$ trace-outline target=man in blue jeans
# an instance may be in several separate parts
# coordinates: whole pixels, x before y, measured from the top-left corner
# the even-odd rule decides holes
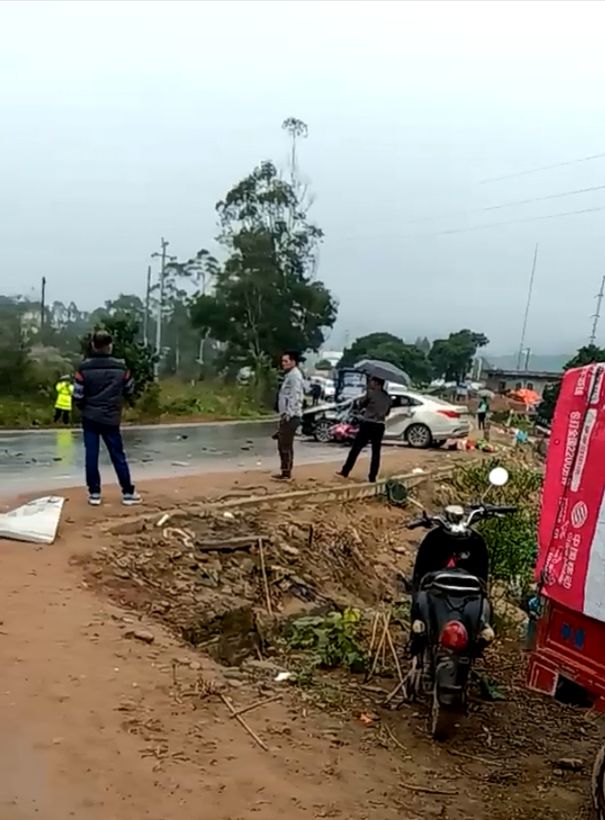
[[[122,490],[123,504],[128,506],[140,503],[141,499],[132,482],[120,431],[123,400],[133,394],[134,383],[124,361],[112,356],[113,342],[111,335],[106,331],[96,331],[91,338],[91,355],[82,362],[75,377],[73,399],[81,413],[85,451],[86,481],[89,493],[89,503],[94,506],[101,505],[101,479],[98,467],[100,440],[105,444]]]

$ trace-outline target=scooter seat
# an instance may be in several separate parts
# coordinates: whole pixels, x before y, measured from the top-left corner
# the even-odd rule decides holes
[[[436,572],[431,573],[423,578],[421,584],[421,589],[441,591],[451,595],[456,594],[461,595],[482,594],[485,589],[480,579],[473,575],[462,570],[441,570]]]

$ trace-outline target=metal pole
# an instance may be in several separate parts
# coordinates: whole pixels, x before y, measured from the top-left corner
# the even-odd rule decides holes
[[[599,292],[597,295],[597,305],[595,314],[593,316],[593,322],[591,334],[589,340],[589,345],[595,345],[602,304],[605,288],[605,276],[603,276]]]
[[[525,362],[525,371],[529,371],[529,363],[531,352],[531,348],[527,347],[525,353],[526,351]]]
[[[144,343],[146,347],[149,342],[148,333],[149,335],[149,317],[150,307],[151,285],[151,265],[148,265],[147,273],[145,302],[144,323],[143,329]]]
[[[45,327],[46,313],[46,278],[47,277],[43,276],[41,282],[41,292],[40,315],[40,327],[43,331]]]
[[[157,315],[156,338],[155,348],[158,361],[155,364],[155,376],[158,377],[159,373],[159,359],[161,355],[162,326],[163,303],[166,260],[166,249],[169,244],[162,236],[161,241],[161,254],[160,252],[161,261],[159,285],[159,295]]]
[[[528,319],[532,296],[534,281],[538,251],[538,244],[536,243],[533,260],[529,283],[527,301],[524,316],[520,343],[517,361],[517,371],[520,371],[523,353],[525,346],[525,341]]]

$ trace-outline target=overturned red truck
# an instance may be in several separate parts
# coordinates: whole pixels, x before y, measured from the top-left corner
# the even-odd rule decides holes
[[[563,380],[553,422],[547,458],[538,541],[537,579],[543,602],[529,663],[528,682],[530,688],[553,696],[563,701],[605,711],[605,364],[594,364],[568,371]]]

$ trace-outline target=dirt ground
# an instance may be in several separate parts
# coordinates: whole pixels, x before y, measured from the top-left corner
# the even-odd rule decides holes
[[[352,695],[350,709],[326,710],[292,686],[278,684],[259,665],[256,675],[231,674],[201,649],[185,645],[169,620],[106,584],[103,573],[90,577],[90,556],[109,554],[132,536],[110,535],[107,524],[243,490],[274,487],[266,473],[223,474],[141,483],[146,505],[139,511],[122,509],[115,491],[100,509],[88,508],[83,490],[69,490],[58,541],[40,550],[25,544],[2,543],[0,661],[3,671],[0,699],[1,765],[0,820],[87,818],[94,820],[221,820],[331,818],[354,820],[415,820],[419,818],[530,820],[585,817],[588,794],[587,770],[600,742],[595,719],[525,692],[522,686],[522,659],[516,643],[504,644],[486,663],[508,698],[504,703],[476,703],[453,741],[439,748],[427,739],[424,708],[410,706],[396,712],[381,710],[371,696],[360,706]],[[409,564],[413,541],[404,538],[399,516],[410,514],[386,509],[381,514],[389,534],[371,571],[385,579],[394,566]],[[384,469],[393,473],[444,466],[468,454],[403,451],[387,454]],[[269,750],[261,749],[235,720],[217,696],[198,697],[199,688],[216,684],[236,708],[277,693],[282,697],[245,716]],[[334,464],[301,468],[291,489],[310,488],[333,480]],[[582,758],[586,767],[580,772],[562,772],[554,763],[562,756]],[[370,531],[359,524],[359,555],[372,564]],[[376,714],[369,728],[359,721],[359,708]],[[353,506],[345,505],[339,515],[357,520]],[[151,643],[131,637],[131,631],[142,629]],[[402,544],[390,542],[401,531]]]

